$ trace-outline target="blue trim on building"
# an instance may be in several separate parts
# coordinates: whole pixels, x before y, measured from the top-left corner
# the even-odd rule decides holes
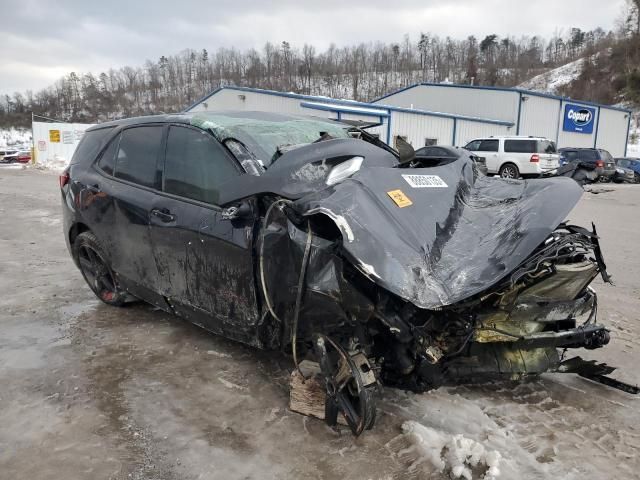
[[[629,112],[628,117],[628,123],[626,139],[625,143],[624,156],[625,157],[627,156],[627,152],[629,139],[630,126],[631,122],[631,115]]]
[[[315,103],[316,102],[304,102],[304,101],[299,104],[304,108],[308,108],[317,110],[334,112],[339,115],[338,119],[341,119],[341,113],[365,116],[378,117],[387,117],[391,114],[383,112],[384,109],[376,108],[378,109],[370,108],[358,108],[354,106],[344,105],[337,105],[333,106]]]
[[[391,133],[391,123],[392,121],[391,112],[392,111],[388,110],[389,116],[387,119],[387,145],[392,146]]]
[[[473,122],[506,126],[510,127],[515,126],[513,122],[460,115],[442,113],[398,107],[381,104],[374,104],[356,101],[335,99],[285,92],[246,87],[228,86],[223,86],[215,90],[210,94],[204,97],[184,110],[185,113],[207,100],[222,90],[226,89],[229,90],[249,92],[304,100],[324,103],[357,107],[362,107],[371,109],[379,108],[387,110],[389,113],[394,112],[410,113],[418,115],[429,116],[439,118],[456,119]]]
[[[499,87],[456,84],[449,84],[426,82],[423,82],[408,86],[380,97],[372,101],[374,104],[379,101],[401,92],[420,86],[430,86],[484,90],[511,92],[515,92],[521,94],[534,96],[558,100],[565,101],[570,101],[577,104],[597,107],[609,109],[623,112],[630,113],[630,110],[618,107],[600,104],[592,102],[573,99],[556,95],[516,88]]]
[[[594,138],[594,147],[592,148],[597,148],[597,143],[599,126],[600,118],[600,112],[601,108],[599,106],[597,109],[597,117],[595,129]]]

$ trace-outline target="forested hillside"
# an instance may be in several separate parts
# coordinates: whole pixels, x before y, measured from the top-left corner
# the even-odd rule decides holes
[[[104,72],[71,72],[48,88],[37,92],[28,91],[1,95],[0,100],[0,126],[27,126],[32,113],[69,121],[93,122],[134,115],[179,111],[219,86],[231,84],[367,101],[418,81],[469,83],[484,85],[513,86],[550,69],[585,57],[582,72],[575,81],[561,87],[563,94],[610,103],[640,101],[640,35],[637,10],[630,10],[628,20],[619,32],[585,31],[576,28],[550,39],[490,35],[480,39],[473,36],[460,40],[423,34],[418,40],[406,37],[399,43],[371,43],[340,47],[333,45],[321,52],[312,45],[296,46],[284,41],[277,45],[268,43],[260,50],[252,49],[244,51],[222,47],[212,52],[189,50],[147,61],[142,66],[126,66]]]

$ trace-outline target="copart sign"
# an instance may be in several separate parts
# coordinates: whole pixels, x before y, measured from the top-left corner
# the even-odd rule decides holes
[[[563,129],[564,131],[588,134],[594,133],[593,132],[596,114],[596,109],[579,105],[566,103],[564,111],[564,116]]]

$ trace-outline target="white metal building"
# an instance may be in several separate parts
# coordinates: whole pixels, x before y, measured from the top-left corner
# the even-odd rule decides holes
[[[86,129],[94,125],[92,124],[66,123],[34,122],[32,124],[34,162],[42,165],[46,165],[56,167],[61,167],[69,163],[78,144],[82,138]]]
[[[494,119],[483,115],[469,115],[453,113],[444,113],[421,107],[412,109],[382,104],[374,104],[258,89],[253,88],[228,86],[219,88],[185,110],[190,112],[234,110],[263,111],[302,115],[311,115],[344,120],[359,120],[376,124],[369,132],[380,135],[380,139],[393,146],[397,136],[401,136],[416,148],[429,144],[464,145],[468,140],[478,136],[515,134],[515,122],[511,120]]]
[[[626,155],[627,141],[631,117],[629,110],[520,89],[447,84],[419,83],[384,96],[374,101],[374,105],[394,106],[401,108],[429,109],[456,115],[481,116],[515,124],[510,135],[542,136],[554,141],[560,147],[588,147],[603,148],[609,151],[614,157]],[[455,145],[464,145],[466,141],[477,135],[466,132],[458,132]],[[495,131],[491,135],[499,135]]]

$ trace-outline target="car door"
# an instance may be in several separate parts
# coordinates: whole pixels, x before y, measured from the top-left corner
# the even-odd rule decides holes
[[[159,160],[162,146],[163,126],[157,124],[135,126],[124,129],[118,136],[113,170],[111,178],[102,182],[101,190],[112,199],[112,218],[109,227],[111,231],[109,236],[113,239],[110,246],[111,264],[121,283],[135,295],[162,308],[168,308],[159,293],[158,272],[151,244],[149,218],[160,184]]]
[[[477,152],[478,156],[485,158],[488,172],[491,173],[498,173],[501,164],[498,153],[499,151],[499,139],[484,139],[479,144]]]
[[[217,205],[217,187],[231,178],[243,174],[237,162],[208,132],[186,125],[172,125],[168,127],[163,167],[163,194],[157,198],[152,207],[150,219],[151,241],[159,273],[160,289],[177,313],[210,330],[247,343],[255,343],[258,314],[254,274],[253,243],[254,218],[250,215],[241,219],[225,218],[225,211]]]

